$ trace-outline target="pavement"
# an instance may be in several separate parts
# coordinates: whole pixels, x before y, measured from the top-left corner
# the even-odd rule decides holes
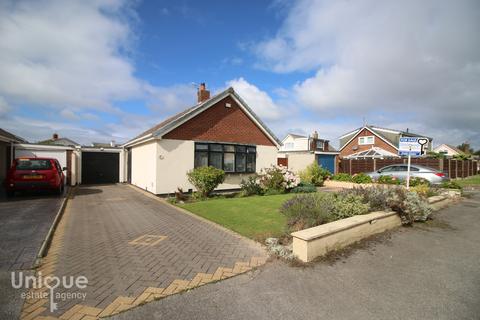
[[[276,261],[254,271],[217,283],[165,298],[115,316],[112,319],[313,319],[422,319],[480,319],[480,192],[476,191],[472,197],[435,213],[433,221],[409,228],[404,227],[357,246],[357,248],[302,267],[295,267],[280,261]]]
[[[22,318],[49,316],[71,319],[87,319],[109,315],[129,309],[156,299],[239,274],[265,263],[267,255],[263,247],[251,240],[242,237],[217,225],[187,213],[154,196],[127,185],[107,185],[81,186],[76,188],[67,203],[63,217],[59,224],[47,256],[38,270],[45,276],[72,277],[76,278],[83,276],[89,280],[86,289],[59,287],[55,289],[56,310],[51,310],[52,303],[46,299],[28,299],[23,307]]]
[[[20,298],[19,292],[12,288],[11,281],[11,272],[17,272],[21,271],[27,275],[33,274],[32,268],[37,254],[60,207],[63,199],[61,196],[44,193],[31,193],[27,194],[18,194],[15,198],[7,199],[2,196],[0,200],[0,304],[0,319],[12,319],[18,317],[23,302]]]

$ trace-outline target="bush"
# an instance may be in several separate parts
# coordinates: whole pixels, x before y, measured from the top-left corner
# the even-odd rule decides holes
[[[298,186],[290,190],[292,191],[289,192],[296,193],[312,193],[317,192],[317,188],[314,184],[301,182]]]
[[[298,195],[284,202],[280,210],[282,214],[286,216],[287,220],[287,226],[288,232],[292,232],[320,225],[332,221],[331,211],[332,213],[332,206],[334,199],[334,195],[330,193],[321,193],[317,194]]]
[[[299,195],[287,200],[282,206],[280,210],[287,218],[287,227],[289,232],[292,232],[316,226],[333,221],[349,217],[360,214],[366,214],[369,210],[369,205],[363,202],[362,196],[337,194],[329,193],[316,193],[318,194]]]
[[[373,182],[371,177],[363,173],[361,173],[353,175],[352,180],[352,182],[359,184],[371,183]]]
[[[196,168],[192,170],[187,173],[188,180],[197,190],[199,197],[203,198],[208,197],[215,188],[220,184],[224,182],[225,176],[225,171],[210,166],[206,167],[202,167]]]
[[[430,186],[426,184],[419,184],[411,187],[409,191],[414,192],[424,197],[428,197],[431,196],[432,192]]]
[[[244,196],[259,195],[263,194],[263,190],[261,186],[258,181],[258,176],[254,175],[256,176],[249,176],[247,180],[243,180],[240,184],[241,189],[242,191],[242,195]]]
[[[351,194],[347,194],[343,195],[339,193],[335,198],[332,214],[336,220],[347,218],[356,215],[360,215],[368,213],[370,209],[370,205],[367,203],[365,203],[363,197]]]
[[[457,183],[458,182],[453,181],[449,181],[441,184],[441,188],[453,189],[457,189],[462,190],[462,186]]]
[[[401,181],[395,177],[388,175],[383,175],[378,178],[376,182],[382,184],[387,184],[400,185],[401,183]]]
[[[321,167],[317,162],[314,162],[308,166],[303,170],[299,173],[302,182],[312,184],[318,186],[322,186],[324,181],[325,180],[332,175],[331,174],[327,169]]]
[[[267,168],[262,170],[259,177],[259,183],[262,188],[265,192],[269,190],[274,190],[278,193],[283,193],[287,190],[291,189],[297,186],[300,182],[300,178],[291,171],[284,167],[271,166],[273,167]]]
[[[337,173],[330,178],[333,180],[338,181],[342,181],[351,182],[352,180],[352,176],[346,173]]]
[[[375,211],[389,209],[397,212],[401,218],[403,224],[410,224],[416,221],[425,221],[429,216],[431,212],[427,200],[416,192],[411,192],[401,187],[397,187],[374,186],[366,188],[356,188],[343,191],[342,194],[351,194],[363,197],[364,201],[370,204],[370,208]]]
[[[430,184],[431,183],[427,180],[423,178],[417,177],[412,177],[409,182],[409,186],[412,187],[423,185],[427,186],[427,188]],[[405,186],[406,184],[406,179],[404,182]]]

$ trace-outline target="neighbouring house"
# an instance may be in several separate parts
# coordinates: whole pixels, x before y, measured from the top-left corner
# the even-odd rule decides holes
[[[345,134],[339,138],[340,149],[339,150],[341,158],[351,159],[374,158],[383,158],[398,157],[398,153],[399,141],[401,137],[420,137],[427,138],[429,141],[426,147],[426,151],[430,151],[432,148],[432,138],[424,136],[424,135],[411,132],[408,129],[405,131],[390,129],[369,125],[366,125]]]
[[[193,186],[188,181],[186,173],[194,168],[208,165],[224,170],[226,174],[225,182],[219,186],[218,190],[237,189],[242,180],[266,167],[276,164],[277,154],[280,143],[275,136],[251,109],[243,99],[231,87],[212,97],[203,82],[198,89],[196,105],[173,116],[153,127],[123,145],[127,152],[127,176],[130,183],[155,194],[171,194],[181,187],[184,191],[193,190]]]
[[[319,139],[317,131],[315,131],[311,136],[306,136],[289,133],[283,140],[278,155],[277,163],[280,165],[284,165],[293,171],[296,172],[303,170],[307,166],[316,161],[321,166],[333,173],[337,172],[338,151],[330,145],[329,140]]]
[[[7,172],[11,165],[14,158],[14,143],[26,143],[26,140],[11,133],[0,128],[0,189],[6,177]]]
[[[442,154],[448,157],[451,157],[462,154],[464,153],[459,149],[451,145],[447,144],[441,144],[433,149],[434,152]]]
[[[57,133],[54,133],[51,139],[41,141],[36,144],[47,145],[51,145],[66,146],[75,147],[80,145],[80,144],[68,138],[62,137],[61,139]]]

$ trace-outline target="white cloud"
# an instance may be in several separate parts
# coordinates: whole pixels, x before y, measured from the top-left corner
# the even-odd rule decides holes
[[[7,114],[11,111],[11,107],[10,106],[5,99],[1,96],[0,97],[0,118],[3,117],[7,116]]]
[[[0,3],[0,81],[0,93],[10,101],[62,108],[69,106],[108,110],[112,110],[112,101],[125,99],[141,95],[143,82],[133,76],[134,69],[130,61],[122,54],[128,50],[132,42],[132,32],[130,24],[126,23],[128,8],[124,1],[119,0],[105,1],[67,1],[46,0],[42,1],[9,1]]]
[[[181,84],[177,85],[173,85],[168,87],[155,87],[148,85],[144,86],[148,95],[148,105],[151,110],[161,113],[176,111],[180,111],[196,104],[197,102],[196,88],[192,85],[186,84]]]
[[[245,80],[244,78],[240,77],[241,78],[234,79],[227,82],[227,86],[233,87],[238,94],[242,97],[253,111],[260,117],[264,119],[269,120],[278,119],[282,115],[280,108],[265,91],[260,90],[259,88]]]
[[[424,128],[424,132],[463,132],[455,135],[457,139],[480,139],[479,125],[480,119],[480,40],[478,36],[480,3],[476,1],[440,1],[434,0],[420,1],[322,1],[304,0],[293,6],[276,36],[257,45],[257,50],[262,66],[277,72],[317,71],[315,75],[296,84],[293,89],[295,97],[299,103],[317,111],[322,116],[341,115],[360,116],[369,114],[383,113],[394,119],[400,117],[412,119],[412,123]]]

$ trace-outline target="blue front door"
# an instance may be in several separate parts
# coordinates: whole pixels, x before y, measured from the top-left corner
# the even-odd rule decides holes
[[[319,154],[321,155],[317,155],[317,160],[319,165],[324,168],[331,172],[333,175],[335,172],[335,155],[329,155]]]

